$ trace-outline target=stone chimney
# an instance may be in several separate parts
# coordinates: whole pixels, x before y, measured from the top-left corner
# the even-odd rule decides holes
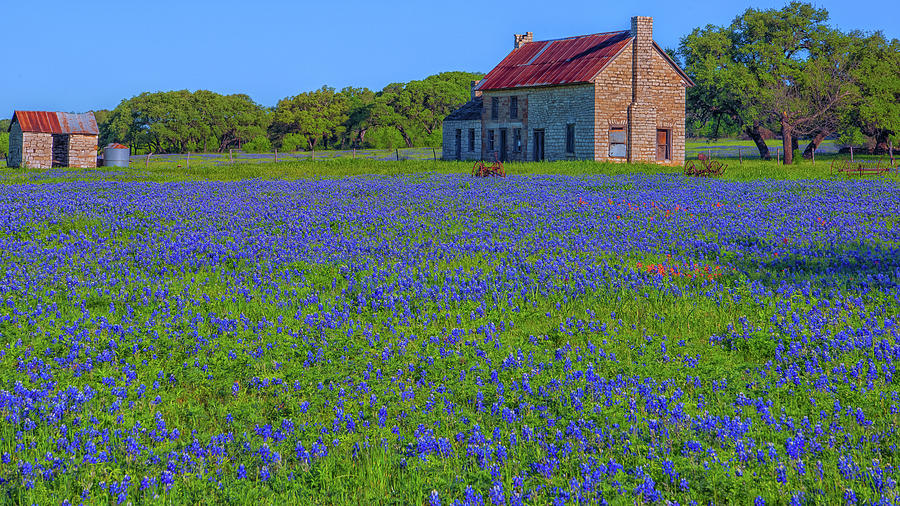
[[[653,46],[653,17],[635,16],[631,18],[631,35],[634,39],[633,48],[633,102],[641,102],[648,99],[646,92],[649,88],[648,82],[652,68]]]
[[[524,34],[514,34],[514,49],[517,49],[528,43],[531,43],[533,40],[533,32],[527,32]]]
[[[654,51],[652,35],[652,17],[635,16],[631,18],[631,35],[633,39],[632,48],[633,52],[632,75],[632,102],[628,108],[628,120],[627,131],[628,139],[627,158],[629,162],[646,161],[654,161],[656,157],[656,106],[653,102],[652,87],[651,82]]]
[[[469,99],[474,100],[482,95],[482,93],[480,90],[476,90],[476,88],[480,81],[473,80],[472,82],[471,80],[470,91],[471,97]]]

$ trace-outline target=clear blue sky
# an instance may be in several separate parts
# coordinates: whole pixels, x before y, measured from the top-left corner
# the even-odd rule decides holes
[[[81,111],[115,107],[121,100],[146,91],[207,89],[221,93],[246,93],[261,105],[272,106],[281,98],[323,86],[364,86],[377,90],[392,82],[407,81],[448,70],[488,72],[512,47],[512,34],[533,31],[536,40],[629,28],[631,15],[654,16],[654,39],[664,47],[672,47],[695,26],[728,23],[747,7],[765,8],[784,6],[784,1],[724,2],[720,0],[660,1],[559,1],[483,2],[467,0],[437,2],[315,1],[261,0],[236,2],[231,0],[61,1],[0,0],[4,52],[0,69],[0,118],[10,117],[14,109]],[[842,29],[883,30],[888,37],[900,37],[893,0],[831,0],[813,2],[830,10],[832,25]]]

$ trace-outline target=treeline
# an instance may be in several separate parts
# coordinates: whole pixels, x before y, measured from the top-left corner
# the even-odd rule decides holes
[[[439,146],[441,142],[441,125],[444,117],[470,98],[470,81],[482,78],[480,73],[446,72],[415,81],[390,84],[380,91],[348,87],[339,91],[327,86],[280,100],[274,108],[262,107],[245,94],[221,95],[207,90],[145,93],[123,101],[113,111],[95,111],[101,133],[100,146],[114,141],[130,145],[135,152],[173,152],[224,151],[235,149],[256,152],[278,149],[284,151],[322,149],[379,148]]]
[[[782,137],[786,163],[791,163],[803,139],[806,144],[803,154],[808,157],[825,138],[836,137],[845,143],[868,144],[881,154],[900,139],[900,40],[886,40],[882,33],[844,32],[828,25],[828,11],[807,3],[793,2],[780,9],[759,10],[751,8],[737,16],[729,26],[708,25],[694,30],[681,40],[677,55],[697,86],[688,89],[687,106],[689,130],[707,137],[727,137],[743,134],[755,141],[763,158],[771,158],[763,139],[773,132]]]

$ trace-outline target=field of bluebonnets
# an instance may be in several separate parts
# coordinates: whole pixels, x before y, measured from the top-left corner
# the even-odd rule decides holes
[[[478,181],[457,173],[229,181],[158,181],[129,169],[107,174],[101,170],[81,173],[46,172],[6,178],[33,184],[0,184],[0,416],[0,503],[175,503],[652,504],[898,503],[900,396],[900,184],[895,180],[696,180],[669,173],[516,176]]]

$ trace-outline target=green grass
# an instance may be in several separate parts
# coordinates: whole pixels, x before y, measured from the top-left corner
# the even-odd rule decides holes
[[[510,491],[514,475],[528,475],[528,487],[566,487],[589,456],[653,469],[659,490],[683,503],[749,504],[757,494],[787,504],[789,491],[805,489],[811,502],[839,503],[845,488],[860,485],[843,479],[834,471],[840,455],[876,456],[885,464],[897,465],[898,453],[887,448],[900,422],[885,399],[861,390],[864,373],[852,390],[841,382],[834,392],[809,387],[816,376],[802,372],[801,385],[779,384],[771,363],[780,343],[810,346],[789,365],[801,368],[814,358],[826,369],[873,359],[859,350],[836,357],[817,356],[812,344],[835,337],[836,327],[809,343],[791,337],[802,325],[786,327],[789,317],[832,318],[845,328],[865,328],[871,314],[890,319],[898,312],[888,292],[856,285],[831,313],[802,293],[803,282],[824,270],[825,258],[785,259],[790,275],[758,253],[739,261],[725,255],[714,261],[740,267],[715,280],[671,278],[629,289],[605,284],[579,292],[579,277],[592,278],[575,260],[616,269],[615,282],[638,276],[636,263],[670,263],[665,254],[645,251],[595,252],[580,247],[544,249],[523,260],[537,272],[539,262],[562,262],[573,281],[528,279],[528,290],[470,301],[417,298],[414,283],[440,287],[440,275],[498,271],[501,265],[496,253],[479,248],[449,260],[432,255],[402,259],[372,253],[372,263],[349,274],[344,262],[274,264],[236,259],[208,269],[180,261],[138,264],[137,255],[164,252],[161,238],[231,246],[229,232],[276,237],[296,208],[307,212],[304,231],[334,241],[412,245],[428,240],[450,247],[471,240],[470,230],[497,239],[531,210],[554,202],[540,199],[500,204],[486,210],[473,201],[457,203],[424,192],[419,200],[393,202],[387,193],[332,194],[321,223],[307,219],[320,210],[315,195],[256,193],[268,205],[249,209],[255,218],[223,231],[231,217],[208,207],[185,223],[163,216],[148,217],[140,201],[119,206],[113,200],[85,209],[101,218],[74,213],[0,230],[0,238],[12,245],[33,240],[2,265],[11,271],[23,266],[36,274],[47,266],[24,256],[40,251],[38,258],[65,258],[57,277],[28,279],[22,292],[7,292],[6,305],[17,309],[15,321],[0,320],[0,384],[7,388],[40,369],[35,363],[63,357],[74,339],[66,330],[80,324],[85,330],[79,364],[116,340],[115,358],[79,375],[70,367],[52,368],[57,385],[92,385],[100,394],[86,412],[64,414],[71,431],[76,417],[96,416],[122,457],[128,429],[137,423],[152,431],[157,411],[182,438],[152,446],[158,456],[185,448],[195,430],[204,444],[214,434],[234,433],[226,458],[192,476],[178,477],[170,492],[157,483],[149,492],[137,492],[137,481],[160,470],[134,457],[99,464],[73,463],[69,481],[23,483],[15,465],[20,457],[40,462],[61,436],[54,426],[24,432],[11,423],[0,424],[0,452],[12,454],[12,464],[0,465],[0,502],[49,504],[75,498],[92,486],[89,504],[116,502],[99,484],[121,480],[127,472],[134,481],[129,499],[136,504],[423,504],[433,488],[445,498],[461,498],[466,484],[484,492],[495,479]],[[865,408],[876,428],[855,427],[851,416],[833,419],[860,441],[825,449],[807,460],[809,475],[791,474],[788,486],[777,485],[774,466],[757,465],[740,477],[708,455],[684,455],[685,442],[699,440],[730,466],[739,461],[731,441],[675,422],[663,436],[649,428],[660,417],[649,403],[627,404],[632,399],[652,400],[653,387],[638,397],[638,380],[586,401],[584,411],[576,414],[564,395],[586,384],[572,373],[587,368],[604,378],[642,378],[690,414],[746,418],[755,424],[747,439],[775,443],[781,452],[792,431],[769,428],[753,407],[735,409],[736,395],[772,399],[771,414],[800,420],[840,401]],[[596,442],[597,454],[562,457],[554,477],[545,477],[528,466],[546,456],[546,444],[565,444],[566,438],[549,430],[546,441],[518,442],[495,478],[457,443],[453,457],[420,459],[403,454],[420,424],[438,428],[439,436],[471,431],[472,426],[440,410],[427,414],[421,406],[431,396],[449,398],[473,423],[508,434],[547,425],[546,416],[636,428],[607,443]],[[100,171],[73,171],[74,177],[43,177],[55,171],[3,171],[4,183],[65,182],[81,179],[159,182],[219,180],[334,178],[468,173],[472,163],[432,161],[379,162],[343,159],[271,164],[193,164],[190,170],[158,161],[108,178]],[[372,423],[365,431],[327,435],[331,456],[309,466],[298,461],[287,444],[267,483],[256,479],[261,464],[241,444],[263,445],[253,429],[288,418],[298,421],[297,440],[314,441],[333,420],[335,404],[346,402],[346,412]],[[518,403],[516,390],[507,390],[506,405],[522,408],[521,418],[510,425],[474,408],[476,384],[496,370],[507,386],[534,372],[535,364],[550,366],[532,378],[533,389],[564,383],[561,395],[543,397],[544,412]],[[653,165],[556,162],[505,164],[511,176],[558,174],[566,175],[680,174],[680,169]],[[770,161],[732,165],[722,180],[827,178],[827,163],[782,167]],[[397,293],[410,303],[409,310],[353,306],[352,282],[361,290],[398,284],[402,272],[408,277]],[[373,207],[386,203],[415,226],[354,223],[341,214],[346,206]],[[689,223],[686,217],[632,214],[614,231],[623,238],[657,232],[656,223]],[[122,376],[133,369],[127,410],[108,412],[111,389],[100,380]],[[639,206],[642,183],[592,182],[582,190],[613,196],[619,191]],[[387,427],[377,427],[366,396],[348,386],[366,380],[389,410]],[[747,202],[768,219],[779,219],[781,206],[796,205],[793,189],[772,196],[773,202]],[[348,307],[350,321],[332,329],[304,322],[304,316]],[[667,481],[659,470],[661,458],[671,458],[693,484],[688,492]],[[624,495],[605,482],[602,494],[613,503],[631,504],[635,479],[623,472],[614,477],[626,486]],[[870,240],[842,247],[831,261],[861,258],[877,244]],[[534,234],[566,241],[580,230],[553,230],[550,216]],[[287,387],[255,390],[247,387],[252,378],[284,378]],[[791,289],[755,303],[752,283]],[[428,376],[417,386],[415,402],[398,401],[400,382],[411,388],[419,372]],[[251,322],[222,332],[214,329],[208,315]],[[531,364],[508,370],[498,364],[519,349]],[[862,216],[882,233],[897,223],[895,217]],[[716,229],[685,229],[697,240],[718,242]],[[495,334],[503,348],[488,344],[486,325],[513,323]],[[128,253],[114,259],[90,253],[106,244]],[[198,206],[196,193],[175,193],[179,207]],[[153,385],[163,370],[169,376],[139,399],[133,394],[138,385]],[[854,273],[871,281],[891,276],[872,267]],[[461,342],[432,341],[448,335],[448,328],[467,331]],[[398,381],[368,379],[371,363],[388,378],[397,373]],[[828,464],[824,478],[814,480],[814,457]],[[673,262],[696,260],[689,251],[673,251]],[[235,478],[239,462],[248,463],[250,479]],[[486,407],[499,399],[495,388],[484,388]],[[408,348],[397,354],[398,331],[411,340]],[[726,207],[712,216],[739,217],[743,211]],[[877,500],[874,491],[856,488],[861,500]],[[890,435],[885,444],[866,439],[877,431]],[[882,393],[892,384],[881,375],[873,381]],[[322,349],[322,359],[308,367],[303,360]],[[83,188],[62,186],[67,199]],[[393,355],[381,358],[387,343],[395,346]],[[720,298],[704,291],[721,284]],[[595,227],[613,221],[596,215]],[[238,396],[230,391],[235,381],[243,386]],[[588,351],[595,346],[616,359]],[[572,217],[598,211],[571,210]],[[44,382],[24,380],[30,389]],[[383,338],[374,345],[365,334]],[[113,228],[126,221],[128,231]],[[727,336],[714,345],[711,336]]]
[[[173,162],[152,161],[147,165],[136,163],[127,168],[110,167],[94,169],[0,169],[0,183],[13,184],[44,182],[60,182],[78,179],[104,179],[120,181],[143,181],[158,182],[214,180],[227,181],[254,179],[328,179],[360,176],[404,176],[429,173],[446,174],[469,174],[474,162],[431,160],[380,161],[343,158],[336,158],[312,161],[287,161],[275,163],[250,163],[218,164],[210,162],[191,163],[190,169]],[[791,166],[779,165],[776,161],[745,160],[742,164],[733,159],[724,159],[728,166],[724,175],[718,178],[723,180],[746,181],[760,179],[786,179],[791,180],[814,179],[857,179],[861,177],[832,174],[831,164],[833,160],[848,158],[844,156],[830,156],[817,159],[816,163],[806,160]],[[637,173],[648,174],[681,174],[683,168],[644,164],[610,163],[587,161],[559,161],[555,162],[508,162],[503,165],[508,175],[524,176],[533,175],[603,175],[612,176]],[[896,171],[892,174],[862,177],[900,180]],[[54,177],[58,171],[65,171],[65,177]],[[861,159],[882,159],[879,157],[857,157]]]

